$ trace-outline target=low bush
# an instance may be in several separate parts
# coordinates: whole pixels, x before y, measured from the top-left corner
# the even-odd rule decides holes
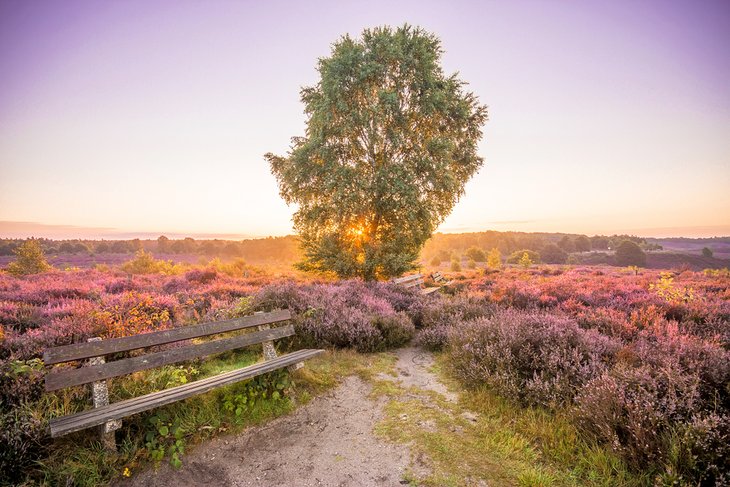
[[[395,306],[387,300],[398,295],[398,291],[385,285],[370,285],[357,281],[345,281],[337,284],[315,284],[303,286],[288,284],[268,286],[255,296],[252,303],[253,309],[269,310],[277,308],[289,308],[295,313],[294,322],[297,332],[297,338],[303,345],[317,347],[353,348],[361,352],[372,352],[400,346],[411,339],[415,331],[414,325],[406,311],[413,307],[414,298],[411,293],[405,292],[394,301]]]
[[[571,403],[577,391],[586,383],[606,370],[620,345],[615,341],[596,332],[582,329],[571,319],[541,312],[528,312],[516,310],[503,310],[491,317],[474,320],[454,329],[450,336],[448,351],[456,376],[468,385],[475,386],[486,384],[502,394],[527,404],[538,404],[554,407]]]

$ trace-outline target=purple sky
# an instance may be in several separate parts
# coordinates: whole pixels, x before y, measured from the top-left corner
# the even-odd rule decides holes
[[[58,227],[79,235],[147,233],[259,235],[291,233],[291,210],[282,201],[262,155],[269,151],[285,154],[291,137],[303,134],[304,122],[298,89],[317,81],[316,59],[329,53],[329,45],[346,32],[356,36],[365,27],[411,23],[436,33],[443,41],[445,71],[457,71],[491,111],[480,150],[487,162],[440,231],[510,230],[597,233],[631,232],[646,235],[729,235],[730,227],[730,1],[392,2],[34,1],[0,1],[0,237],[20,228],[37,235]],[[31,226],[6,222],[32,222],[65,227]]]

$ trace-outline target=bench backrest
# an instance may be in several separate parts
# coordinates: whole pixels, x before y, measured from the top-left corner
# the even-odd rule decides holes
[[[400,285],[407,288],[416,287],[420,287],[424,284],[424,280],[422,274],[415,274],[395,279],[393,279],[393,283]]]
[[[443,277],[443,275],[439,272],[435,272],[431,275],[433,279],[433,280],[438,283],[442,283],[447,281],[447,279]]]
[[[282,327],[265,329],[225,339],[220,339],[142,355],[110,362],[73,369],[54,370],[46,375],[45,384],[47,392],[67,387],[89,383],[178,362],[189,360],[294,335],[294,326],[288,325]],[[273,312],[257,314],[230,320],[196,325],[120,338],[55,347],[44,351],[44,361],[47,365],[84,359],[159,345],[224,333],[260,326],[264,328],[271,324],[291,319],[290,310],[278,310]]]

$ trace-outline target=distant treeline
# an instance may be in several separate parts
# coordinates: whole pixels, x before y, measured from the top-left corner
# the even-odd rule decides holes
[[[423,250],[422,255],[425,260],[430,260],[436,256],[445,257],[445,254],[456,257],[464,255],[468,249],[475,247],[479,249],[488,250],[496,248],[505,256],[517,251],[524,250],[540,252],[548,246],[554,245],[569,253],[576,252],[603,251],[615,249],[622,242],[628,240],[637,244],[644,250],[661,250],[661,246],[650,242],[643,238],[630,235],[594,236],[590,237],[578,234],[506,232],[490,231],[470,233],[448,234],[437,233],[427,242]]]
[[[164,235],[155,240],[142,240],[138,239],[124,240],[61,240],[37,239],[46,255],[63,254],[107,254],[134,253],[142,249],[157,254],[174,254],[197,255],[208,257],[241,258],[251,262],[292,262],[298,260],[300,255],[298,241],[295,236],[273,237],[237,241],[225,240],[196,240],[190,237],[182,239],[169,239]],[[14,251],[24,240],[20,239],[0,239],[0,255],[12,255]]]

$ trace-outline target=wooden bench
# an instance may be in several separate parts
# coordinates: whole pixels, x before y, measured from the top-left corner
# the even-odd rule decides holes
[[[322,352],[316,349],[306,349],[279,356],[274,349],[273,340],[295,335],[292,324],[271,328],[271,324],[277,324],[292,318],[289,310],[278,310],[267,313],[260,313],[236,319],[195,325],[126,337],[107,339],[92,338],[87,342],[46,349],[43,358],[46,365],[50,365],[73,361],[87,360],[86,365],[75,369],[59,368],[49,371],[45,378],[45,389],[49,391],[91,383],[94,408],[78,413],[50,419],[50,431],[52,438],[99,425],[103,443],[109,448],[115,449],[113,431],[120,427],[122,418],[204,393],[215,388],[246,380],[285,367],[295,370],[303,365],[303,361]],[[106,380],[135,372],[221,353],[259,343],[263,344],[264,361],[249,366],[160,391],[110,404]],[[258,330],[231,337],[189,344],[176,348],[143,354],[110,362],[104,361],[106,355],[231,332],[245,329]]]
[[[438,271],[431,274],[431,277],[434,281],[435,282],[441,286],[446,286],[450,285],[455,281],[451,281],[447,279]]]
[[[392,282],[403,287],[408,288],[419,288],[421,294],[429,294],[437,291],[440,287],[424,287],[424,280],[423,276],[419,273],[406,276],[399,278],[393,279]]]

